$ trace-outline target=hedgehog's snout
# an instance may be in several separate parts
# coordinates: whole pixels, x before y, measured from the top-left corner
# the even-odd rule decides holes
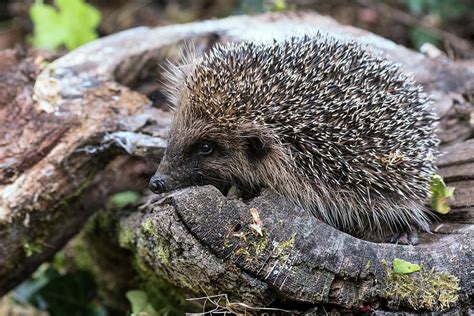
[[[158,194],[162,193],[166,191],[166,185],[169,179],[169,177],[165,175],[154,175],[150,180],[149,184],[149,188],[153,193]]]

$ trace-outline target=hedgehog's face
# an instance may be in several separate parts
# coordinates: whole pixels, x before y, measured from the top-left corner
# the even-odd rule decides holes
[[[254,190],[259,184],[257,170],[261,169],[270,148],[264,136],[255,134],[248,128],[241,128],[237,130],[225,129],[202,119],[185,122],[175,121],[171,129],[166,152],[162,161],[155,175],[150,181],[150,189],[155,193],[160,193],[188,186],[212,184],[224,193],[232,184],[236,184],[242,189]]]

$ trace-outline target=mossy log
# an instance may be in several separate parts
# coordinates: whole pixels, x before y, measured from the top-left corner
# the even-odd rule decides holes
[[[137,169],[131,159],[117,168],[116,157],[125,155],[146,161],[160,158],[165,147],[165,135],[171,116],[166,108],[160,84],[155,83],[162,75],[161,67],[167,59],[175,60],[180,46],[191,40],[199,49],[206,50],[217,42],[281,38],[294,34],[313,33],[318,30],[331,32],[336,36],[352,37],[372,48],[383,52],[390,59],[403,65],[434,99],[434,107],[441,119],[439,129],[445,155],[436,162],[448,185],[456,188],[451,212],[434,225],[432,234],[422,234],[420,246],[378,244],[357,239],[319,222],[306,213],[298,212],[270,192],[249,201],[227,199],[211,186],[190,188],[159,197],[154,196],[139,210],[119,220],[116,238],[122,247],[131,250],[143,269],[164,277],[175,284],[201,294],[228,294],[230,299],[257,306],[282,306],[281,302],[300,310],[326,303],[354,310],[383,309],[401,310],[421,308],[431,310],[462,306],[466,310],[473,291],[471,286],[474,197],[474,109],[474,66],[452,61],[443,56],[429,58],[360,29],[340,25],[330,18],[308,14],[270,14],[254,17],[245,16],[152,29],[137,28],[95,41],[49,64],[37,78],[31,94],[33,79],[24,80],[24,90],[15,93],[25,99],[11,98],[1,105],[0,128],[10,138],[0,148],[0,293],[4,293],[51,256],[81,228],[90,214],[103,206],[108,196],[118,190],[144,188],[143,184],[137,186],[137,179],[151,167],[156,167],[157,160]],[[423,264],[427,281],[445,276],[443,292],[450,294],[434,300],[421,296],[390,296],[388,290],[397,286],[384,262],[389,264],[396,258]],[[260,236],[251,226],[257,212],[265,229]],[[6,81],[11,90],[19,84]],[[455,288],[455,295],[451,295],[447,287]],[[428,275],[435,268],[436,275]]]

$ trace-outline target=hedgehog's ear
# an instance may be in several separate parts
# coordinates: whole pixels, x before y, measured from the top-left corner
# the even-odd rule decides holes
[[[266,140],[264,136],[260,135],[248,135],[248,136],[244,138],[246,148],[247,156],[248,154],[250,160],[256,160],[264,158],[268,153],[270,149],[270,145],[268,141]]]

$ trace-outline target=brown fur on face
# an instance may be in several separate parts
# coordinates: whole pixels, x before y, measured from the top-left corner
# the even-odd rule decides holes
[[[189,185],[212,184],[223,191],[231,185],[237,185],[245,191],[257,190],[262,186],[267,186],[272,174],[280,174],[287,168],[292,168],[286,161],[286,157],[282,153],[282,145],[261,129],[250,124],[242,124],[233,128],[219,123],[202,113],[197,115],[189,106],[180,106],[175,114],[176,118],[170,130],[170,137],[168,141],[168,147],[164,158],[157,171],[157,175],[164,174],[169,176],[168,181],[174,184],[168,189],[175,189]],[[207,155],[200,154],[200,148],[203,143],[210,144],[214,147],[212,153]]]
[[[233,112],[232,107],[224,105],[228,100],[228,96],[218,89],[214,90],[210,99],[208,93],[199,90],[199,86],[188,81],[201,60],[189,49],[183,57],[183,65],[179,66],[171,65],[168,74],[168,96],[175,111],[174,120],[170,129],[167,149],[164,157],[154,177],[166,176],[167,185],[161,191],[167,191],[184,187],[191,185],[212,184],[223,191],[232,185],[237,185],[242,191],[253,192],[264,186],[277,190],[283,186],[294,194],[308,191],[292,185],[297,182],[301,185],[307,182],[294,176],[297,171],[289,160],[288,151],[275,133],[244,117],[237,121],[232,121]],[[216,146],[212,155],[202,157],[199,153],[199,146],[205,142],[210,142]],[[220,109],[215,112],[208,112],[209,108]]]

